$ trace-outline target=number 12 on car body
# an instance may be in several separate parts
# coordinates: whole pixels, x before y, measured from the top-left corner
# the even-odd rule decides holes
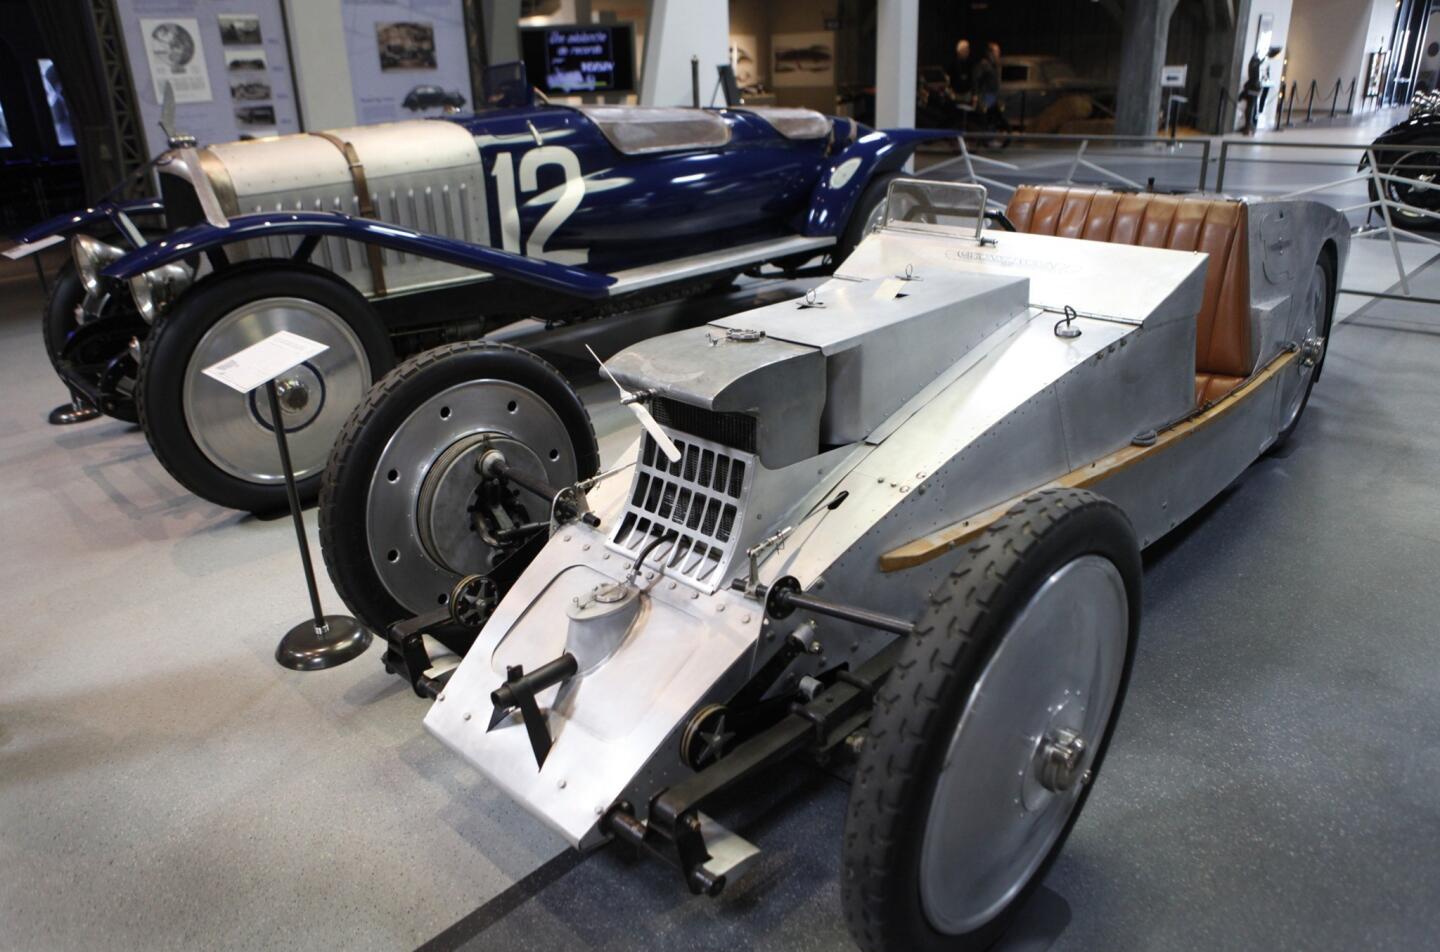
[[[519,162],[519,192],[528,193],[538,191],[538,170],[547,165],[559,166],[564,175],[564,183],[540,196],[549,199],[549,206],[522,245],[514,152],[507,151],[496,154],[491,170],[495,183],[501,235],[501,246],[505,251],[567,264],[584,264],[588,258],[587,249],[547,250],[545,244],[579,206],[585,193],[585,182],[578,158],[570,148],[551,145],[532,148],[522,155]]]

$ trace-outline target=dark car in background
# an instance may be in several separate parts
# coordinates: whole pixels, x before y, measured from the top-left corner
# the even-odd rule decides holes
[[[409,91],[402,102],[403,107],[410,111],[420,111],[436,108],[450,108],[458,110],[466,105],[466,98],[457,90],[447,90],[437,85],[418,85]]]
[[[1055,56],[1043,55],[1007,55],[1001,57],[1001,74],[1000,78],[1001,100],[1008,119],[1013,124],[1022,126],[1064,97],[1074,95],[1088,96],[1107,111],[1113,107],[1115,88],[1113,83],[1079,77],[1067,62]]]
[[[1392,204],[1390,208],[1391,219],[1398,227],[1423,231],[1440,230],[1440,186],[1436,179],[1440,174],[1440,92],[1417,93],[1412,101],[1409,116],[1374,140],[1371,149],[1381,173],[1396,176],[1382,181],[1386,197]],[[1370,184],[1370,201],[1380,199],[1374,180]],[[1359,164],[1359,171],[1370,170],[1369,154]]]

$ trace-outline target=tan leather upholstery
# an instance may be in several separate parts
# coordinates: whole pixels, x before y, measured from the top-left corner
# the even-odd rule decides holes
[[[1015,191],[1006,212],[1019,231],[1141,246],[1205,252],[1210,255],[1201,307],[1197,316],[1196,371],[1196,404],[1211,403],[1240,384],[1250,374],[1247,209],[1242,203],[1223,199],[1205,199],[1143,193],[1121,193],[1085,188],[1021,186]]]

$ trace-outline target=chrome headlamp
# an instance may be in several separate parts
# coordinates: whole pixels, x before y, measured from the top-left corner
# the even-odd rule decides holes
[[[177,262],[137,275],[129,280],[131,293],[140,316],[148,323],[152,323],[193,282],[194,272],[190,266]]]
[[[71,240],[71,250],[77,273],[84,289],[89,294],[94,294],[100,289],[100,271],[127,253],[124,249],[102,242],[82,234],[77,234]]]

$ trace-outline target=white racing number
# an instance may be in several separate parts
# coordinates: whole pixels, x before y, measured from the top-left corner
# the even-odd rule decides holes
[[[524,243],[523,254],[571,264],[583,264],[588,256],[585,249],[547,252],[545,244],[579,206],[585,193],[585,182],[578,159],[572,150],[561,146],[538,146],[524,153],[519,162],[519,192],[529,193],[538,191],[538,170],[547,165],[558,165],[564,174],[563,184],[545,192],[554,198]],[[521,230],[513,151],[497,154],[492,167],[496,187],[502,247],[507,252],[521,253]]]

